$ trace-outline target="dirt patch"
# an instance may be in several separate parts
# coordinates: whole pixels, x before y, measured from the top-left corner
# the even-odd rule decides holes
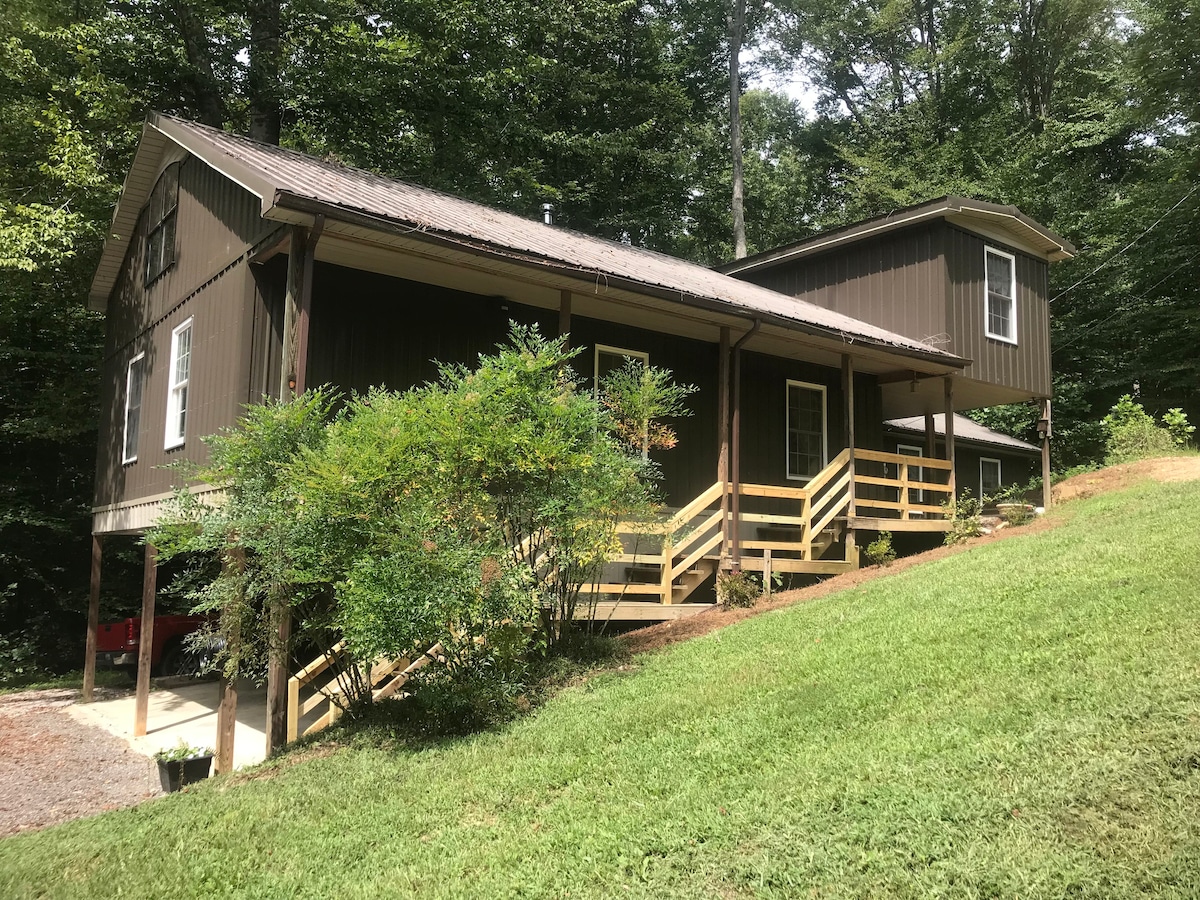
[[[889,568],[867,567],[832,577],[809,587],[777,594],[767,601],[746,609],[713,609],[685,619],[660,623],[628,633],[621,638],[631,652],[638,653],[651,651],[706,634],[756,615],[851,589],[881,576],[902,572],[913,566],[941,559],[1000,540],[1053,528],[1060,520],[1040,518],[1028,525],[1017,528],[1008,528],[952,546],[944,546],[896,560]],[[1150,479],[1166,482],[1200,480],[1200,456],[1154,459],[1113,467],[1073,477],[1052,488],[1056,504],[1130,486],[1135,482]]]
[[[1111,467],[1075,476],[1053,487],[1053,498],[1056,503],[1085,498],[1106,492],[1126,488],[1139,481],[1149,479],[1168,483],[1200,479],[1200,456],[1187,456],[1150,459]]]
[[[0,837],[136,804],[161,793],[155,762],[131,749],[124,741],[96,727],[80,723],[66,713],[66,707],[78,701],[79,691],[67,689],[22,692],[0,696]],[[97,688],[98,699],[104,699],[118,692]]]

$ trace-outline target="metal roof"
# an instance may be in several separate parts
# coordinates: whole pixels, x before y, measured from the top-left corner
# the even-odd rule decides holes
[[[947,196],[932,201],[904,208],[861,222],[818,234],[810,238],[715,267],[717,271],[727,274],[743,273],[762,269],[829,250],[886,232],[931,219],[942,218],[987,236],[996,235],[1004,237],[1021,249],[1043,256],[1049,261],[1071,259],[1077,250],[1070,242],[1026,215],[1016,207],[956,196]]]
[[[646,249],[594,237],[501,211],[439,192],[161,114],[150,114],[136,158],[114,216],[114,225],[89,295],[94,307],[103,308],[113,287],[138,214],[149,193],[165,141],[172,141],[260,198],[264,218],[294,222],[295,210],[374,220],[382,230],[400,228],[411,237],[452,243],[479,255],[521,260],[531,265],[551,265],[601,284],[612,280],[687,304],[708,305],[743,316],[764,318],[800,331],[862,343],[958,369],[969,362],[938,348],[821,307],[719,273],[705,267]]]
[[[965,440],[993,445],[1028,452],[1040,452],[1036,446],[981,425],[960,414],[954,414],[955,440]],[[925,420],[923,416],[908,417],[885,420],[884,426],[925,435]],[[940,438],[945,436],[945,414],[934,414],[934,431]]]

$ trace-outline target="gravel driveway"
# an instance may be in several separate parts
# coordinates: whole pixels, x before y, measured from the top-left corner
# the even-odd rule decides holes
[[[0,696],[0,837],[135,804],[161,794],[155,762],[132,750],[123,740],[95,727],[77,721],[66,712],[66,707],[77,701],[80,693],[72,688],[25,692]],[[98,699],[116,696],[121,692],[97,688]]]

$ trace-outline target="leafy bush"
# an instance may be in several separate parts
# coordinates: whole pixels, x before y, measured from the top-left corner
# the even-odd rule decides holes
[[[892,534],[887,531],[882,531],[876,540],[868,544],[864,552],[869,564],[887,568],[896,558],[896,552],[892,543]]]
[[[718,601],[726,608],[745,608],[754,606],[763,595],[762,583],[752,574],[744,571],[719,572],[716,578],[716,593]]]
[[[944,516],[952,522],[951,530],[945,533],[944,541],[945,545],[951,545],[982,535],[981,515],[984,501],[971,495],[971,490],[966,488],[955,503],[947,500],[941,504]]]
[[[1023,503],[1015,503],[1002,505],[999,510],[1000,517],[1010,526],[1017,527],[1028,524],[1033,519],[1033,514],[1030,507]]]
[[[1195,432],[1195,427],[1189,424],[1187,416],[1181,408],[1171,408],[1163,416],[1161,421],[1177,447],[1184,448],[1189,446],[1192,436]]]
[[[449,681],[481,700],[523,682],[534,623],[542,622],[545,642],[555,645],[570,631],[579,595],[620,547],[615,529],[621,521],[649,519],[658,508],[650,446],[666,446],[659,416],[678,413],[687,388],[675,388],[661,369],[626,387],[636,395],[635,413],[627,413],[615,397],[598,398],[573,375],[565,339],[544,339],[535,328],[512,327],[509,343],[474,367],[441,366],[438,381],[404,392],[373,390],[342,405],[331,390],[314,390],[293,401],[251,407],[235,429],[209,439],[211,464],[183,471],[187,478],[225,486],[223,502],[213,503],[181,490],[173,501],[172,514],[150,537],[165,558],[200,551],[223,560],[219,572],[202,577],[192,595],[200,609],[220,611],[226,674],[262,674],[266,657],[289,652],[275,637],[282,612],[292,612],[301,639],[325,651],[343,636],[351,663],[343,669],[351,702],[370,698],[361,664],[380,658],[414,657],[440,641],[447,666],[427,668],[413,686],[434,695]]]
[[[1102,425],[1107,436],[1106,449],[1106,463],[1110,465],[1134,461],[1155,456],[1168,455],[1177,448],[1172,432],[1158,426],[1153,418],[1129,394],[1122,396],[1102,420]],[[1186,416],[1183,421],[1186,426]]]

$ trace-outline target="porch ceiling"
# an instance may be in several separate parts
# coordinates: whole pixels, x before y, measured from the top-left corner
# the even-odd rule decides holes
[[[915,390],[911,379],[882,384],[882,397],[884,418],[898,418],[912,416],[922,416],[927,413],[943,413],[945,409],[943,380],[939,378],[917,378]],[[959,377],[954,378],[954,410],[959,412],[1003,404],[1016,403],[1039,398],[1033,394],[1002,386]]]

